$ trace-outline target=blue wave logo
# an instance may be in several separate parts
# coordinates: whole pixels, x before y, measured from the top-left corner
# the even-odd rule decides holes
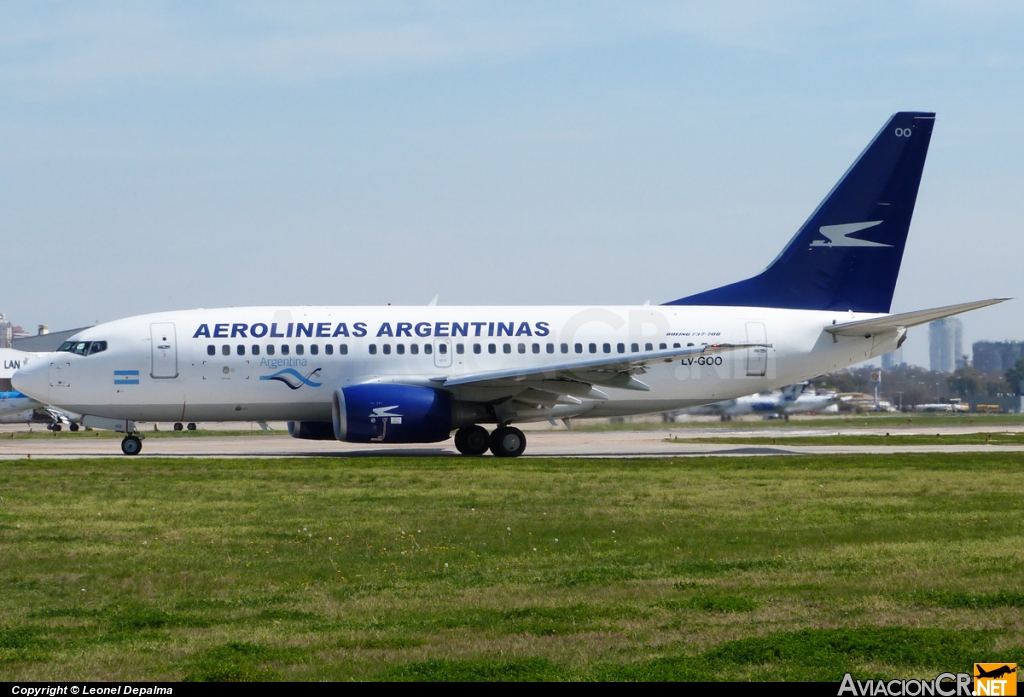
[[[299,372],[292,368],[286,368],[274,374],[265,376],[260,376],[260,380],[275,380],[283,383],[293,390],[299,389],[303,384],[312,387],[318,387],[322,385],[322,382],[316,382],[311,379],[320,372],[321,368],[317,368],[304,377]]]

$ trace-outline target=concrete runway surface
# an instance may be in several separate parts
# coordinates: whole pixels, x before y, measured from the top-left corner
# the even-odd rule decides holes
[[[1024,445],[954,445],[866,446],[844,445],[792,446],[784,444],[786,436],[834,435],[838,432],[863,435],[876,434],[875,430],[855,428],[838,430],[808,427],[782,432],[767,430],[667,428],[656,430],[613,430],[597,432],[532,429],[526,431],[528,446],[524,457],[649,457],[744,456],[798,454],[838,454],[861,453],[875,454],[939,452],[1024,452]],[[285,457],[308,456],[348,457],[361,456],[442,456],[458,454],[451,440],[436,444],[371,446],[330,441],[304,441],[281,435],[255,435],[215,435],[147,438],[139,457]],[[24,439],[5,439],[0,431],[0,459],[41,458],[121,457],[119,438],[89,436]],[[674,434],[680,438],[749,437],[778,437],[779,443],[773,446],[703,443],[674,443],[668,440]],[[990,429],[969,427],[890,429],[902,436],[914,433],[937,434],[974,433]],[[1019,430],[1002,426],[997,431]]]

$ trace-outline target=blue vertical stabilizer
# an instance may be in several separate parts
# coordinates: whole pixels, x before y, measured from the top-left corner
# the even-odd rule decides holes
[[[756,277],[666,303],[670,305],[745,306],[889,313],[935,118],[934,113],[902,112],[894,114],[770,266]]]

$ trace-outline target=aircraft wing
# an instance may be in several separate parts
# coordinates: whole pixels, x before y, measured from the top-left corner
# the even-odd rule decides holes
[[[874,319],[864,320],[831,325],[824,327],[824,331],[837,336],[848,336],[867,337],[877,334],[915,326],[976,309],[1003,302],[1010,298],[996,298],[905,313],[894,314]]]
[[[587,385],[597,385],[627,389],[649,391],[649,387],[632,376],[645,373],[649,365],[660,362],[669,362],[688,356],[710,355],[749,348],[770,348],[771,344],[755,343],[736,344],[713,344],[636,353],[610,355],[543,366],[506,369],[453,376],[433,379],[444,387],[469,386],[527,386],[531,383],[542,382],[544,391],[566,394],[575,394],[601,399],[608,399],[600,390],[581,391],[580,387]]]

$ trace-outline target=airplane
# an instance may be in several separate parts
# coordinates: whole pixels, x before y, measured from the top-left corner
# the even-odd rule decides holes
[[[13,390],[11,380],[15,372],[32,360],[38,358],[38,354],[11,349],[0,348],[0,413],[0,424],[45,423],[48,430],[60,431],[65,423],[71,431],[78,431],[79,416],[44,404],[18,391]]]
[[[990,671],[986,671],[977,664],[975,664],[976,678],[995,678],[997,679],[1009,674],[1016,672],[1016,666],[1012,667],[1009,664],[1003,665]]]
[[[506,306],[486,307],[312,306],[199,309],[148,314],[96,325],[75,335],[46,360],[31,362],[14,375],[14,386],[36,399],[83,415],[83,425],[124,433],[122,452],[131,456],[142,450],[139,421],[287,421],[294,438],[374,444],[443,442],[455,431],[454,446],[463,455],[520,456],[527,438],[514,424],[552,419],[623,416],[671,411],[775,389],[885,354],[903,345],[907,328],[1003,301],[998,298],[899,314],[889,313],[935,117],[931,112],[900,112],[891,117],[773,262],[763,272],[748,279],[655,306]]]
[[[692,415],[711,415],[720,416],[723,421],[730,420],[734,417],[760,413],[766,418],[784,418],[788,420],[790,414],[824,411],[839,402],[840,398],[835,391],[818,393],[806,392],[807,383],[798,383],[779,390],[764,392],[702,406],[684,409],[680,413]]]

